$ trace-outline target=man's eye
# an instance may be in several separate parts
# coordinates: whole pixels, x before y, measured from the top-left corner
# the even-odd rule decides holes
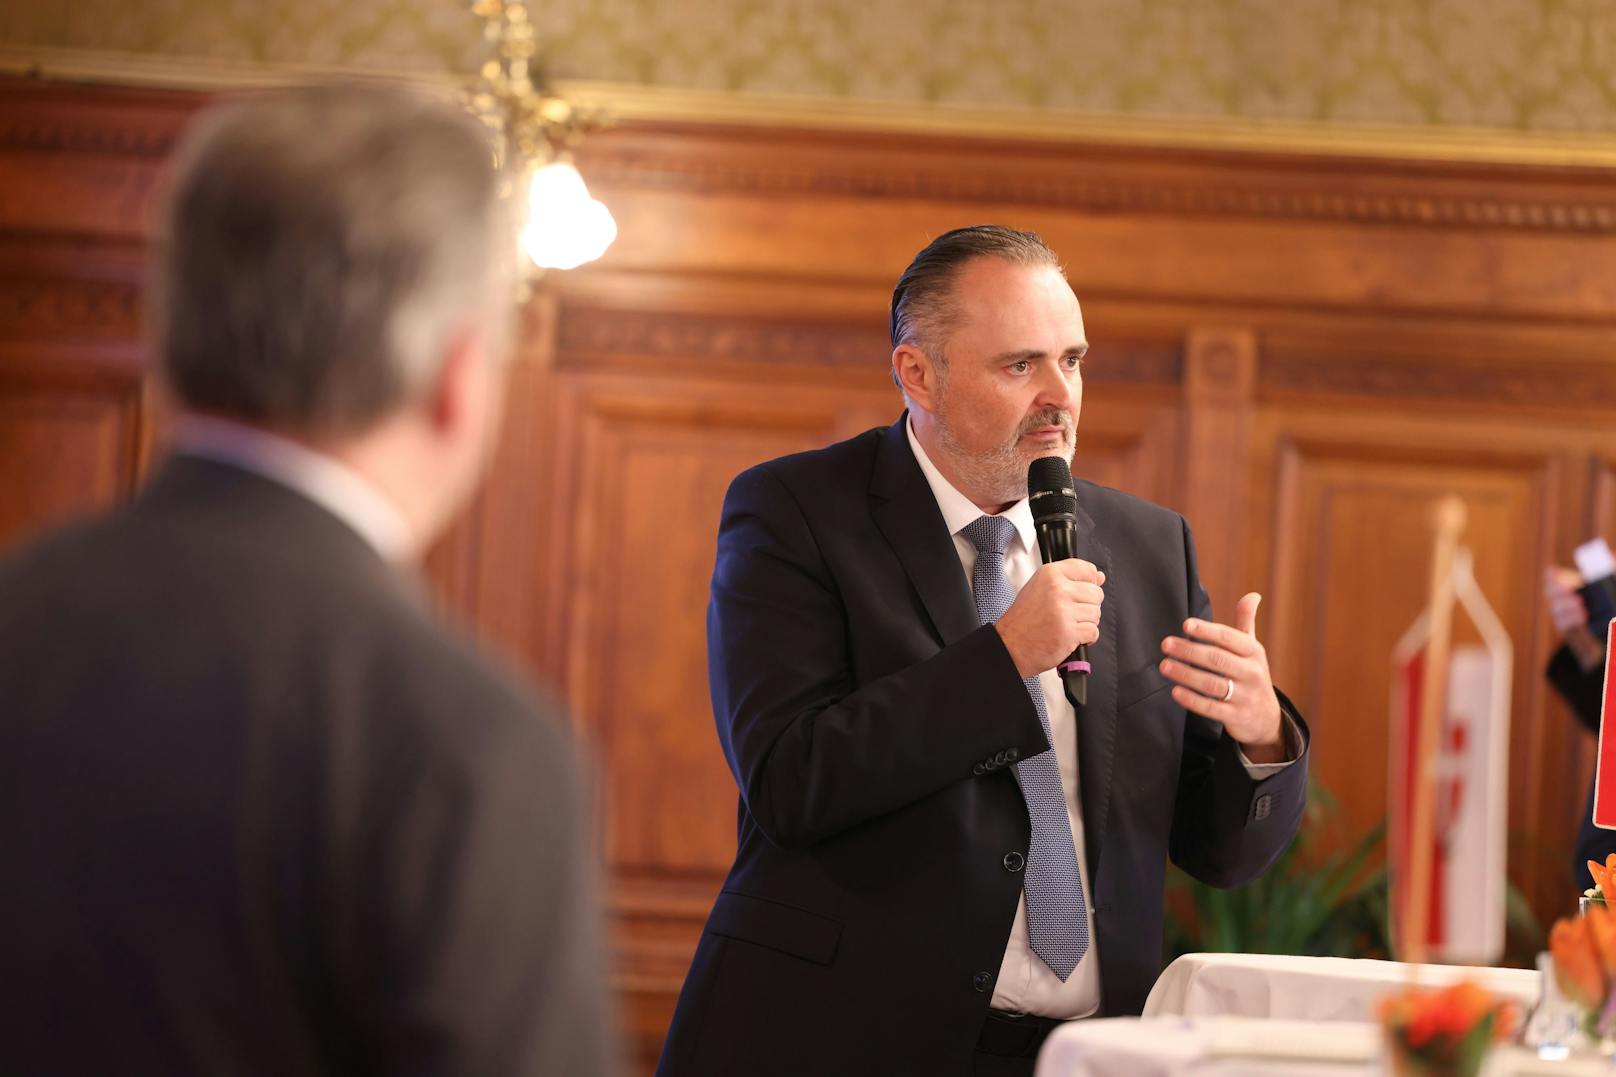
[[[1028,372],[1031,368],[1030,362],[1026,360],[1021,360],[1010,365],[1009,369],[1014,373],[1020,374]]]
[[[1074,355],[1065,356],[1065,365],[1068,370],[1076,370],[1082,367],[1083,363],[1083,357]]]

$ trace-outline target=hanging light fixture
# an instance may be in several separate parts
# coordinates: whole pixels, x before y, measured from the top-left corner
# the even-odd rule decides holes
[[[587,130],[600,125],[599,117],[583,114],[547,85],[535,66],[536,43],[527,3],[514,0],[477,0],[471,10],[485,20],[485,35],[493,55],[485,61],[468,96],[469,107],[498,134],[500,153],[517,167],[527,201],[525,223],[520,236],[521,251],[540,269],[571,269],[600,257],[615,239],[618,228],[606,205],[591,196],[572,159],[572,152]]]

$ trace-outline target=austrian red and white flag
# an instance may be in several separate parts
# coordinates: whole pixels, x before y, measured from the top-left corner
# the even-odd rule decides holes
[[[1616,714],[1613,704],[1613,692],[1616,688],[1616,682],[1612,676],[1612,640],[1616,640],[1616,620],[1612,620],[1607,633],[1607,651],[1603,689],[1601,718],[1596,765],[1595,791],[1592,821],[1597,827],[1616,830],[1616,732],[1606,720]]]
[[[1503,955],[1505,919],[1508,743],[1512,650],[1508,634],[1483,597],[1471,571],[1469,553],[1461,550],[1454,566],[1454,592],[1457,608],[1474,624],[1484,642],[1456,645],[1450,648],[1446,698],[1434,769],[1436,782],[1427,951],[1433,961],[1490,965]],[[1407,919],[1411,855],[1415,749],[1420,733],[1421,698],[1429,619],[1423,612],[1395,647],[1390,740],[1388,854],[1394,919]]]

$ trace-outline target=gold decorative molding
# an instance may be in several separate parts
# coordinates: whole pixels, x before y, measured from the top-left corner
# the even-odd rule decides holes
[[[726,92],[573,79],[556,81],[557,88],[578,105],[620,120],[734,125],[811,130],[885,132],[1055,143],[1178,148],[1390,160],[1616,168],[1616,135],[1537,133],[1500,129],[1254,120],[1193,119],[1087,114],[1025,108],[988,108],[789,95]],[[404,81],[452,93],[459,83],[447,75],[415,72],[395,74],[343,66],[238,63],[202,58],[0,44],[0,73],[61,80],[214,91],[263,87],[320,79],[351,78]]]
[[[263,88],[330,79],[359,79],[458,88],[453,79],[412,74],[397,75],[339,65],[236,62],[205,57],[0,44],[0,74],[73,82],[100,83],[209,92]]]
[[[1013,108],[991,108],[705,91],[563,79],[556,84],[570,98],[624,119],[1006,139],[1016,141],[1272,153],[1293,155],[1427,161],[1569,166],[1616,167],[1616,136],[1595,134],[1545,134],[1501,129],[1264,120],[1190,119],[1129,115],[1106,115]]]

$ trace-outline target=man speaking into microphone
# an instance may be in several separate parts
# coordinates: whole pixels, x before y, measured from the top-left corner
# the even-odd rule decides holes
[[[709,675],[719,738],[739,788],[738,853],[701,937],[661,1058],[660,1074],[1031,1074],[1040,1043],[1061,1020],[1139,1012],[1159,970],[1165,859],[1214,886],[1240,886],[1264,872],[1294,837],[1305,800],[1307,727],[1274,685],[1255,628],[1259,595],[1241,598],[1232,626],[1213,621],[1186,523],[1178,514],[1117,491],[1070,479],[1088,345],[1079,305],[1052,251],[1034,234],[980,225],[946,233],[917,254],[892,294],[892,373],[909,406],[893,426],[747,470],[732,483],[723,508],[709,614]],[[1042,564],[1038,532],[1054,526],[1060,538]],[[1037,465],[1044,495],[1029,505],[1030,466]]]

